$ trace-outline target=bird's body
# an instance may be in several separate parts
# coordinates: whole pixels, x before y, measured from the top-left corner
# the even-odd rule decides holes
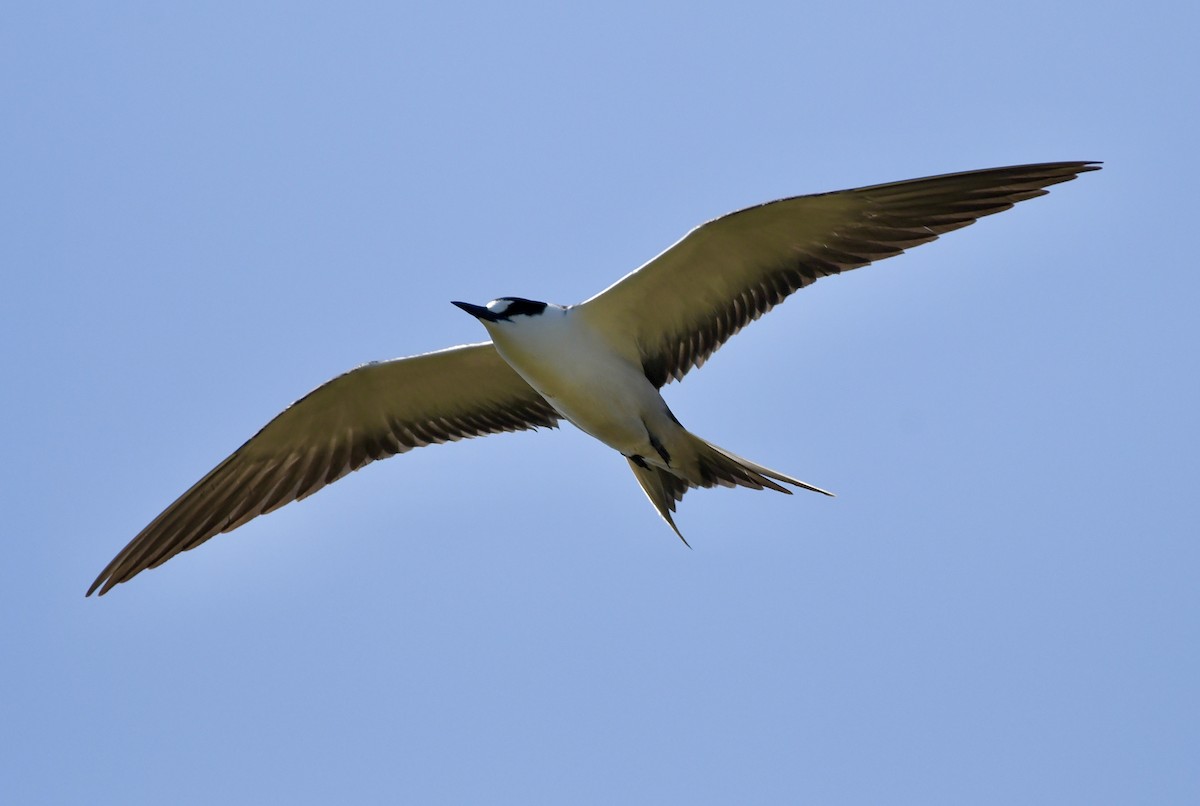
[[[829,495],[826,491],[747,461],[714,446],[687,431],[670,410],[659,389],[648,379],[632,334],[604,311],[584,304],[569,307],[503,297],[482,308],[465,303],[454,303],[479,318],[487,328],[498,353],[561,417],[626,457],[642,488],[663,518],[682,537],[671,516],[676,502],[689,487],[740,486],[791,493],[779,481]]]
[[[563,417],[594,438],[627,456],[642,455],[655,464],[662,462],[651,444],[651,433],[660,441],[669,440],[672,446],[679,441],[681,428],[668,411],[665,400],[631,356],[623,354],[619,340],[589,322],[585,308],[552,305],[539,315],[513,319],[510,327],[484,322],[501,357]]]
[[[625,456],[643,491],[678,535],[671,513],[688,489],[721,485],[790,492],[784,484],[822,493],[826,491],[741,458],[692,434],[673,416],[659,389],[703,363],[724,341],[797,290],[821,278],[892,256],[1044,192],[1045,188],[1099,167],[1092,162],[1063,162],[974,171],[780,200],[732,213],[702,225],[648,263],[582,304],[565,306],[505,296],[484,306],[454,302],[484,324],[493,340],[361,367],[326,383],[285,410],[160,514],[111,561],[87,592],[101,592],[217,535],[311,493],[372,461],[435,443],[498,432],[555,426],[562,418]]]

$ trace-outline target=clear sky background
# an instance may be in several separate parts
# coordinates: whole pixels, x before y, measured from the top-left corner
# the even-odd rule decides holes
[[[0,784],[8,803],[1179,803],[1200,801],[1200,545],[1197,541],[1198,290],[1196,263],[1198,23],[1194,4],[1037,3],[480,4],[25,3],[7,7],[0,20],[0,221],[4,548],[0,579]],[[293,399],[355,364],[483,339],[483,329],[448,302],[517,295],[568,303],[587,298],[709,217],[778,197],[1018,162],[1104,159],[1105,169],[909,254],[808,288],[738,337],[666,397],[690,429],[747,457],[838,492],[839,498],[722,490],[689,494],[677,519],[695,550],[684,549],[642,495],[622,458],[569,427],[427,448],[377,465],[92,600],[82,593],[107,561],[160,510]]]

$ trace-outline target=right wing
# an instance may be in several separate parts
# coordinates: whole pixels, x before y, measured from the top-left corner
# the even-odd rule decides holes
[[[283,411],[158,516],[110,562],[87,591],[89,596],[99,588],[101,595],[145,569],[152,568],[222,532],[230,531],[258,516],[305,497],[373,461],[427,445],[494,433],[556,426],[560,415],[501,358],[490,341],[384,362],[365,364],[324,384]]]

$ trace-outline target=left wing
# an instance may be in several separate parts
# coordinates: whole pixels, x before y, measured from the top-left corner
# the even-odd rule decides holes
[[[578,307],[597,324],[597,332],[620,334],[613,347],[640,361],[648,378],[657,386],[682,378],[691,368],[699,366],[729,338],[797,290],[824,277],[890,257],[1020,202],[1047,193],[1044,189],[1100,167],[1092,162],[1060,162],[971,171],[780,200],[735,212],[703,224],[654,259]]]

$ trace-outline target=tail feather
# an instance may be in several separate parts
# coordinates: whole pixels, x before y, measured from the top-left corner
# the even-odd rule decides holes
[[[640,465],[629,459],[629,465],[645,494],[663,518],[685,545],[690,546],[674,522],[672,514],[675,510],[677,501],[681,500],[690,485],[687,481],[675,476],[668,471],[650,465]]]
[[[697,443],[700,471],[704,480],[711,482],[700,485],[707,487],[718,485],[725,486],[743,486],[755,489],[767,488],[790,495],[792,491],[775,482],[782,482],[804,489],[832,497],[833,493],[802,481],[749,461],[692,435]]]
[[[777,482],[781,482],[832,497],[833,493],[802,481],[749,461],[690,434],[696,453],[696,472],[688,479],[669,470],[652,465],[640,464],[628,459],[630,467],[644,492],[661,516],[683,542],[690,546],[674,522],[672,514],[685,493],[693,487],[740,486],[752,489],[770,489],[790,495],[792,491]]]

